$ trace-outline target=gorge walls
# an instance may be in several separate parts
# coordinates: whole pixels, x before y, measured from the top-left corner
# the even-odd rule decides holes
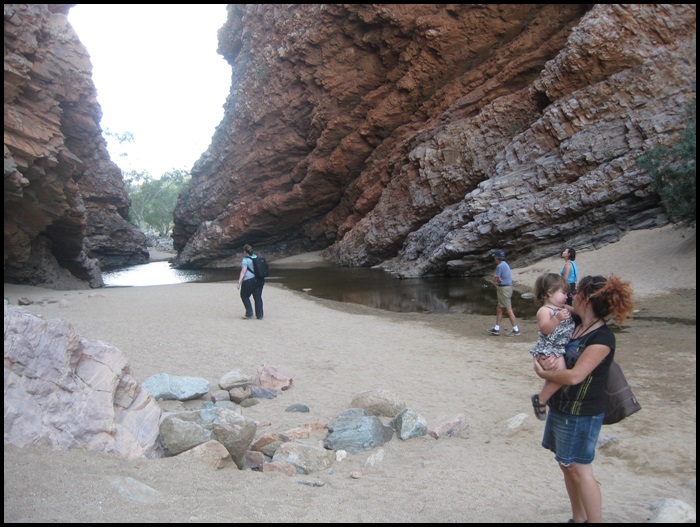
[[[648,175],[638,169],[636,159],[655,145],[671,143],[686,126],[688,104],[696,97],[695,4],[462,4],[231,4],[226,24],[219,30],[219,51],[232,66],[232,82],[223,118],[209,146],[192,169],[191,184],[178,196],[173,237],[177,267],[236,267],[246,242],[271,258],[321,250],[328,259],[342,266],[378,266],[400,277],[452,274],[481,276],[492,269],[491,250],[502,247],[515,267],[559,253],[565,244],[582,250],[615,241],[627,231],[668,223]],[[5,4],[4,255],[5,281],[59,287],[99,287],[103,268],[148,262],[145,236],[126,221],[130,204],[119,169],[109,158],[99,125],[101,112],[92,80],[90,58],[65,17],[72,4]]]
[[[674,139],[685,125],[687,104],[695,97],[695,5],[660,4],[496,5],[297,4],[293,5],[230,5],[227,24],[219,30],[219,51],[233,67],[233,82],[223,118],[210,147],[195,165],[191,184],[181,195],[175,213],[174,243],[179,267],[237,266],[245,242],[274,257],[319,250],[339,265],[381,267],[404,278],[436,274],[482,274],[492,266],[491,249],[503,248],[515,265],[558,253],[565,243],[582,249],[615,241],[628,230],[667,223],[649,176],[637,169],[635,158],[653,146]]]

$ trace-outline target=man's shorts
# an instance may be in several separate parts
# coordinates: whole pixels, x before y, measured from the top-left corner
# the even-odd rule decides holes
[[[512,308],[511,300],[513,292],[512,286],[497,286],[497,293],[498,307],[507,308]]]

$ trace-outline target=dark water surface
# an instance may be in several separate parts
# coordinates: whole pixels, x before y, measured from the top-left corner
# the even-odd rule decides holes
[[[496,287],[484,279],[448,277],[411,279],[398,279],[378,269],[336,267],[326,264],[289,265],[276,266],[272,263],[268,283],[279,283],[292,290],[303,291],[315,297],[342,302],[358,304],[394,312],[453,313],[495,315],[496,303]],[[168,262],[154,262],[102,273],[106,287],[141,286],[199,282],[237,281],[239,269],[208,269],[188,270],[171,268]],[[514,291],[513,306],[517,317],[521,319],[534,317],[538,307],[532,299],[522,298],[520,292]]]

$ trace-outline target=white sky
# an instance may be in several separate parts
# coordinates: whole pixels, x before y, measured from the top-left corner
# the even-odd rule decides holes
[[[172,169],[190,170],[196,161],[208,147],[216,127],[223,117],[223,107],[231,85],[231,68],[217,52],[217,32],[226,22],[226,4],[165,4],[161,5],[111,4],[77,4],[69,10],[68,19],[88,51],[93,65],[93,78],[103,115],[100,127],[114,133],[132,132],[135,142],[120,144],[108,140],[111,159],[124,170],[148,171],[155,178]]]

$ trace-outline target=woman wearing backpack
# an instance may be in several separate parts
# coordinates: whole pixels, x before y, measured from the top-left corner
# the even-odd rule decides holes
[[[237,286],[240,291],[240,295],[245,309],[245,314],[244,319],[251,319],[253,316],[253,308],[251,304],[250,297],[252,294],[254,300],[255,310],[255,315],[258,320],[263,320],[263,307],[262,292],[265,282],[264,277],[257,277],[254,273],[254,266],[253,261],[256,257],[251,246],[247,244],[244,247],[244,256],[241,263],[241,271],[239,277]]]

